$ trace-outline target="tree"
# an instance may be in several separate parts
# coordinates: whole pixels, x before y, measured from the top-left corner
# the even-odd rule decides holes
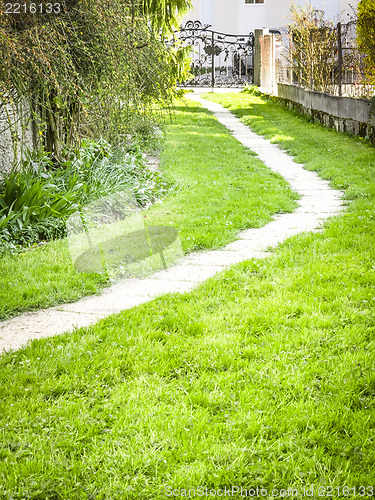
[[[173,28],[177,26],[180,20],[182,15],[186,13],[192,6],[191,0],[141,0],[141,13],[151,18],[152,23],[155,29],[164,33],[167,33],[173,30]]]
[[[33,118],[35,141],[53,154],[57,161],[63,154],[64,149],[78,143],[83,135],[101,135],[114,142],[122,141],[139,126],[143,126],[151,114],[155,103],[170,100],[176,79],[175,55],[161,43],[160,36],[149,25],[161,21],[167,26],[172,26],[180,6],[189,4],[184,0],[165,1],[133,0],[60,0],[58,12],[36,11],[31,6],[37,4],[26,2],[26,13],[6,13],[6,4],[0,3],[0,103],[14,105],[27,101]]]
[[[366,76],[369,83],[375,85],[375,0],[360,0],[357,12],[358,17],[357,24],[357,33],[358,45],[361,51],[365,54]]]

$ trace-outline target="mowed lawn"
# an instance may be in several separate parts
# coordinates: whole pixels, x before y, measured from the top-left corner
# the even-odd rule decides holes
[[[300,234],[279,245],[268,259],[247,261],[218,274],[189,294],[171,294],[71,333],[37,341],[22,350],[1,355],[0,361],[0,499],[154,499],[214,496],[241,498],[241,486],[251,496],[266,498],[284,497],[305,498],[307,490],[312,498],[370,498],[374,495],[375,465],[375,297],[375,149],[364,141],[330,131],[260,97],[243,93],[209,97],[231,107],[249,126],[286,148],[310,169],[317,170],[336,187],[346,190],[347,212],[326,222],[321,232]]]
[[[177,103],[171,122],[167,125],[167,142],[161,154],[160,168],[166,179],[173,184],[174,188],[167,197],[143,212],[145,223],[149,225],[166,225],[178,228],[182,247],[186,253],[199,249],[218,248],[235,239],[239,230],[254,227],[259,227],[270,221],[273,213],[293,211],[296,206],[296,197],[283,179],[265,168],[259,160],[234,139],[226,129],[208,111],[191,101]],[[0,257],[0,319],[11,317],[21,312],[78,300],[82,296],[98,293],[108,283],[104,277],[97,274],[77,273],[71,260],[67,240],[58,240],[41,247],[14,255]]]

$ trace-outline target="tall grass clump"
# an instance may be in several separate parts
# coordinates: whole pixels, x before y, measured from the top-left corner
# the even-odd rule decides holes
[[[104,140],[94,141],[86,139],[82,141],[81,147],[68,153],[65,161],[56,168],[49,154],[48,156],[43,150],[29,153],[27,158],[20,167],[4,177],[0,183],[0,251],[11,250],[15,251],[19,247],[63,237],[66,233],[65,223],[70,214],[77,210],[79,206],[111,193],[131,188],[140,207],[147,207],[166,194],[171,186],[158,171],[146,167],[145,156],[137,146],[133,146],[130,153],[123,149],[115,149]]]

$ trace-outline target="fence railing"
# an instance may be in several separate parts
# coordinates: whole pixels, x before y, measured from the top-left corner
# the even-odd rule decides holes
[[[284,54],[277,58],[277,73],[276,78],[279,83],[291,83],[312,90],[322,91],[337,96],[360,97],[370,97],[375,95],[375,86],[366,82],[364,54],[358,49],[356,33],[356,21],[352,21],[346,24],[339,23],[333,27],[318,28],[311,33],[311,45],[312,49],[309,56],[298,51],[292,33],[288,38],[284,38]],[[326,50],[325,57],[319,61],[317,54],[322,53],[320,49],[324,43]]]
[[[172,40],[165,41],[167,45],[176,45],[189,48],[191,62],[190,73],[185,81],[178,82],[183,86],[237,87],[252,83],[253,79],[254,55],[254,36],[252,32],[246,35],[229,34],[213,31],[209,25],[203,25],[199,20],[189,21],[174,33]]]

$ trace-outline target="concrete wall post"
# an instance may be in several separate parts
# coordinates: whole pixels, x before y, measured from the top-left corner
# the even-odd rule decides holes
[[[265,92],[274,94],[277,92],[276,75],[276,35],[270,34],[268,29],[261,29],[259,30],[255,30],[254,35],[254,84],[261,88]]]

